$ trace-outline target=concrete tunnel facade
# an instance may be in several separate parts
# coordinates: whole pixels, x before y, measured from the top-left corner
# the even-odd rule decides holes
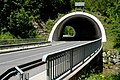
[[[102,42],[106,42],[106,37],[105,30],[101,22],[94,16],[88,13],[82,12],[72,12],[74,13],[70,13],[64,16],[59,20],[58,21],[53,27],[49,36],[48,41],[52,41],[50,42],[55,41],[81,41],[94,40],[100,38],[102,38]],[[75,33],[73,37],[65,37],[63,36],[63,32],[66,26],[70,26],[74,29]]]

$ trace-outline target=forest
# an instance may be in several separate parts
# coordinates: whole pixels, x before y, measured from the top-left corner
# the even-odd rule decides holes
[[[101,21],[106,30],[107,37],[107,41],[104,45],[105,50],[112,49],[118,49],[120,52],[120,18],[120,0],[0,0],[0,38],[1,40],[6,39],[17,39],[36,38],[47,38],[48,35],[53,26],[58,19],[68,13],[75,11],[75,5],[74,7],[75,2],[85,2],[85,12],[87,12],[94,15],[95,16]],[[39,26],[39,28],[35,28],[34,26]],[[43,31],[40,31],[41,30]]]

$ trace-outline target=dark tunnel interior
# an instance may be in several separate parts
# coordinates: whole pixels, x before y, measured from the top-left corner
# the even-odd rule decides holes
[[[60,39],[58,40],[63,41],[82,41],[93,40],[97,39],[101,37],[101,33],[99,28],[96,22],[92,19],[86,16],[83,15],[79,16],[81,15],[76,15],[72,16],[68,18],[61,23],[63,24],[59,26],[63,26],[62,27],[60,35]],[[63,32],[66,26],[71,26],[74,30],[75,31],[75,35],[72,37],[65,37],[63,36]]]

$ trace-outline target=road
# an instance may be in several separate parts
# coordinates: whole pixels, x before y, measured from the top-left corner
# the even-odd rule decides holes
[[[13,52],[5,54],[0,54],[0,75],[8,69],[12,67],[14,67],[18,65],[24,64],[35,60],[41,59],[43,56],[44,55],[50,53],[54,53],[52,52],[58,51],[72,47],[77,45],[81,45],[89,41],[72,41],[68,42],[64,41],[58,41],[60,42],[55,42],[51,43],[51,46],[41,47],[39,48],[26,50]],[[43,65],[43,66],[39,68],[39,71],[38,68],[34,69],[35,70],[28,71],[30,75],[30,77],[31,77],[45,70],[45,65]]]

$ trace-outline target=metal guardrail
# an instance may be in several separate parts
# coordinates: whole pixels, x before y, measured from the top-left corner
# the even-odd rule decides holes
[[[25,46],[36,45],[36,44],[45,44],[45,43],[50,43],[44,39],[34,39],[34,40],[28,40],[28,39],[20,39],[20,40],[17,40],[17,42],[18,44],[6,44],[6,45],[0,45],[0,49],[12,48],[11,47],[23,47],[24,48]],[[6,41],[6,40],[0,40],[1,44],[3,41]],[[10,40],[10,42],[15,40]],[[32,41],[32,42],[29,42]],[[8,41],[9,41],[9,40]],[[24,41],[23,41],[24,40]],[[35,41],[36,41],[36,42]],[[24,42],[24,43],[23,43]]]
[[[35,42],[39,42],[48,41],[46,39],[36,38],[29,38],[27,39],[10,39],[0,40],[0,45],[15,44],[26,43]]]
[[[43,61],[47,62],[47,74],[48,80],[55,80],[61,76],[65,73],[69,71],[69,73],[71,73],[76,65],[80,63],[80,62],[84,62],[83,63],[90,58],[93,53],[96,54],[94,53],[98,51],[101,46],[101,39],[96,39],[98,40],[95,40],[89,43],[79,46],[63,51],[51,54],[46,54],[48,55],[43,56]]]
[[[13,77],[14,76],[15,77],[16,75],[17,79],[18,80],[29,80],[29,73],[25,73],[25,71],[27,71],[38,66],[40,66],[46,63],[41,61],[43,60],[41,59],[38,60],[24,64],[14,67],[9,69],[1,75],[0,76],[0,80],[7,80]]]
[[[34,45],[39,44],[50,43],[46,41],[47,42],[34,42],[26,43],[14,44],[4,45],[0,45],[1,50],[2,49],[12,47],[16,47],[21,46],[22,47],[30,45]]]

